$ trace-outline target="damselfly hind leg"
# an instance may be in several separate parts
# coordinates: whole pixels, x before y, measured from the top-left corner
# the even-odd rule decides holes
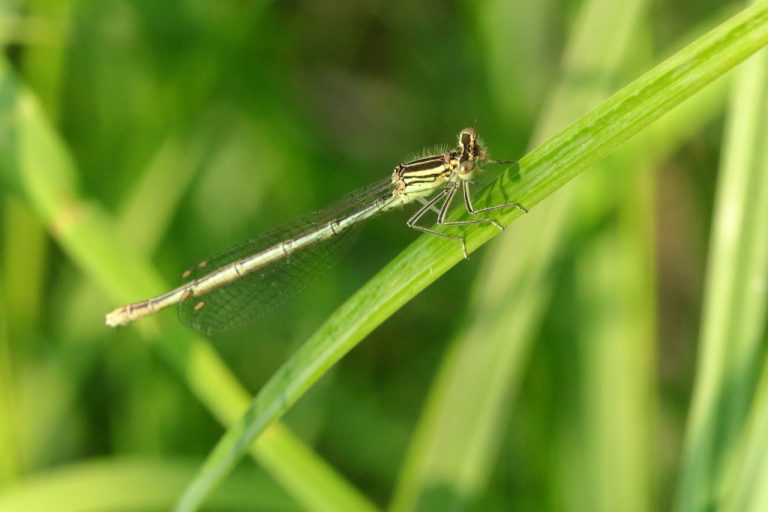
[[[423,226],[417,225],[418,221],[442,199],[450,195],[452,191],[455,193],[455,188],[448,188],[441,191],[426,203],[412,216],[408,219],[407,223],[408,227],[427,233],[451,239],[458,240],[461,244],[464,258],[468,260],[468,254],[465,240],[463,236],[445,233]],[[446,202],[450,202],[451,196],[443,204],[443,208]],[[440,211],[442,212],[442,207]]]
[[[437,211],[437,223],[441,226],[460,226],[485,223],[490,223],[501,231],[506,230],[504,226],[495,219],[486,217],[460,221],[446,221],[448,211],[460,186],[461,186],[466,210],[469,214],[474,215],[505,208],[513,207],[524,213],[529,211],[517,202],[510,202],[479,209],[475,209],[472,203],[468,180],[463,180],[441,191],[428,201],[422,201],[423,205],[407,222],[408,227],[427,233],[460,241],[464,258],[468,260],[468,254],[465,237],[442,232],[426,227],[418,225],[418,221],[429,211]],[[442,200],[441,206],[438,211],[435,205]]]

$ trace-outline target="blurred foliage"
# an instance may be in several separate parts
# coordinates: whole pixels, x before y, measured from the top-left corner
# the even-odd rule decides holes
[[[311,210],[386,175],[399,162],[427,147],[452,144],[459,129],[475,125],[497,158],[515,158],[568,124],[614,91],[743,7],[714,1],[629,2],[613,11],[612,2],[401,1],[269,2],[234,0],[108,1],[6,0],[0,4],[0,40],[12,71],[33,94],[72,159],[77,192],[106,217],[128,251],[153,262],[169,284],[193,262]],[[728,83],[721,81],[663,126],[578,179],[410,302],[344,359],[287,414],[285,423],[338,477],[378,506],[404,510],[648,510],[678,505],[685,510],[717,509],[724,481],[743,491],[729,506],[748,511],[743,468],[713,448],[709,463],[729,463],[725,476],[706,468],[701,478],[685,463],[697,428],[686,425],[695,379],[699,339],[750,337],[746,383],[723,431],[703,404],[697,419],[716,431],[715,440],[747,451],[761,431],[759,407],[750,408],[764,364],[763,237],[748,238],[749,272],[723,278],[758,289],[747,335],[729,329],[714,335],[702,315],[712,239],[715,198],[726,186],[718,179]],[[119,292],[87,273],[57,236],[71,218],[47,222],[20,194],[21,185],[0,180],[0,493],[0,510],[46,510],[53,502],[72,510],[165,510],[222,433],[220,426],[191,386],[131,328],[112,331],[103,326],[104,313],[120,305]],[[312,289],[248,330],[216,337],[212,345],[238,380],[254,394],[333,310],[418,235],[404,227],[407,211],[371,221],[350,253]],[[431,441],[445,439],[428,425],[450,425],[482,418],[457,407],[454,418],[438,405],[453,364],[465,360],[481,373],[494,361],[472,361],[466,342],[482,343],[495,337],[521,339],[509,356],[488,437],[460,489],[436,487],[424,495],[415,474],[444,466],[419,463]],[[207,505],[211,510],[287,510],[313,507],[311,498],[297,498],[289,477],[266,465],[236,473]],[[148,500],[116,494],[107,502],[99,485],[134,488]],[[20,500],[53,479],[61,493],[40,492],[40,502]],[[538,210],[550,210],[562,225],[545,229]],[[752,111],[764,112],[766,92],[757,86],[748,93],[759,99]],[[495,314],[502,327],[483,331],[480,321]],[[153,281],[123,268],[124,281]],[[86,241],[78,249],[100,259],[102,253]],[[708,297],[707,319],[724,308]],[[749,219],[753,199],[735,199]],[[737,284],[725,304],[743,304]],[[475,373],[464,372],[461,390],[471,389]],[[181,344],[169,329],[166,352]],[[745,179],[747,190],[763,190],[764,184]],[[519,282],[530,280],[501,293],[501,282]],[[764,135],[759,119],[747,133]],[[527,253],[547,262],[534,268]],[[766,169],[762,155],[750,166]],[[73,207],[72,218],[87,214]]]

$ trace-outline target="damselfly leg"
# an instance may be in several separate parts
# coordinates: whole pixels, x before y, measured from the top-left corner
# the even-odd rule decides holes
[[[471,199],[470,180],[459,180],[440,192],[428,201],[423,201],[423,205],[407,222],[408,226],[419,231],[443,237],[460,241],[464,258],[468,260],[468,253],[464,236],[447,233],[417,224],[429,210],[436,211],[437,215],[436,223],[440,226],[461,226],[485,223],[491,223],[501,231],[506,228],[495,219],[487,217],[457,221],[446,221],[447,214],[459,188],[461,187],[466,210],[471,216],[487,212],[512,207],[526,214],[528,210],[517,202],[509,202],[479,209],[475,209]],[[435,205],[442,200],[442,204],[438,210]]]
[[[406,223],[408,227],[423,232],[459,241],[461,244],[464,258],[468,260],[468,255],[464,236],[445,233],[425,226],[417,225],[418,221],[429,211],[435,207],[436,203],[445,198],[451,191],[451,189],[444,189],[428,201],[412,216],[408,219]],[[439,212],[438,219],[441,216]],[[439,219],[437,224],[440,224]],[[442,207],[440,211],[442,214]]]

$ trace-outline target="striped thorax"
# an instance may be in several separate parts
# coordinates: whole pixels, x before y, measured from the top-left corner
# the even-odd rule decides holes
[[[401,196],[403,205],[415,199],[431,196],[437,189],[444,187],[447,183],[459,180],[470,180],[475,168],[476,163],[485,159],[486,152],[474,129],[466,128],[459,133],[459,145],[456,149],[448,151],[440,155],[428,156],[400,164],[395,168],[392,178],[394,189],[394,194]]]

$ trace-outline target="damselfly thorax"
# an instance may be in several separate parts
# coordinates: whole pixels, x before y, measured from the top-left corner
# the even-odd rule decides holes
[[[448,151],[442,154],[424,157],[400,164],[394,170],[392,180],[395,187],[394,193],[409,198],[403,204],[418,198],[430,196],[439,188],[449,183],[457,183],[461,180],[469,181],[473,174],[476,163],[484,160],[486,153],[474,129],[469,128],[462,130],[459,136],[459,147],[455,150]]]

